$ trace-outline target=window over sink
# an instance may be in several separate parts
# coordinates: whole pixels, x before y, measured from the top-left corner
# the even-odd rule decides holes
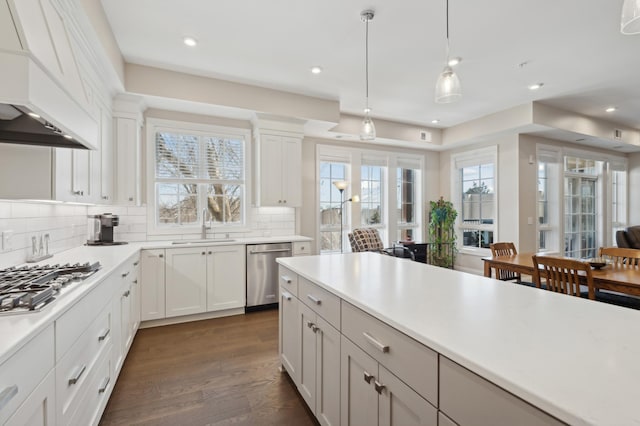
[[[153,200],[149,200],[149,204],[154,206],[155,214],[155,228],[159,232],[200,227],[203,221],[210,222],[212,226],[241,226],[245,224],[246,185],[246,142],[249,133],[243,129],[234,129],[211,126],[197,126],[190,123],[171,122],[153,119],[149,120],[151,128],[147,140],[152,140],[153,160],[154,173],[148,173],[153,179]]]

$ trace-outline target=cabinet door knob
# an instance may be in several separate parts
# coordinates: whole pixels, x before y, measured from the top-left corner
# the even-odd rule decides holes
[[[133,263],[133,266],[137,266],[139,263],[139,261],[137,261]]]
[[[370,384],[372,379],[374,379],[374,376],[370,374],[366,371],[364,371],[364,380],[369,384]]]
[[[385,385],[378,382],[379,381],[374,381],[375,390],[376,390],[378,394],[381,394],[382,392],[386,387]]]
[[[200,254],[205,255],[206,255],[206,252],[204,251]]]
[[[124,292],[123,295],[124,297],[128,297],[130,294],[130,290],[128,290]]]
[[[212,251],[208,251],[208,254],[211,255],[212,253]]]
[[[98,341],[104,341],[106,339],[110,332],[110,329],[106,329],[102,334],[98,336]]]
[[[104,200],[108,200],[110,198],[107,196],[102,196],[101,198]]]
[[[122,273],[122,278],[124,278],[128,276],[129,275],[129,271],[125,272],[127,273]]]
[[[133,197],[129,197],[128,200],[128,201],[132,201],[135,199]]]
[[[157,257],[162,258],[165,256],[163,254],[158,254],[160,255]]]
[[[316,333],[319,329],[319,327],[314,324],[311,328],[314,333]]]

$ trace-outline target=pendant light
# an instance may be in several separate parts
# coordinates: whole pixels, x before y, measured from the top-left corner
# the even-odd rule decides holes
[[[621,25],[621,33],[627,35],[640,34],[640,0],[625,0],[622,8]]]
[[[365,115],[362,123],[362,127],[360,135],[360,140],[367,141],[374,140],[376,137],[376,133],[375,126],[370,116],[369,99],[369,85],[368,50],[368,29],[369,23],[374,17],[374,10],[366,10],[361,13],[361,19],[365,24],[365,69],[366,105],[364,111]]]
[[[435,91],[435,103],[451,103],[460,99],[462,95],[460,81],[457,75],[449,64],[450,59],[449,54],[449,1],[446,0],[446,57],[445,66],[437,81]]]

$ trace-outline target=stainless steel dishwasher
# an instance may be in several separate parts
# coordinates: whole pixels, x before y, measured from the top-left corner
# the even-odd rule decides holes
[[[251,310],[277,306],[278,300],[278,265],[275,259],[279,257],[290,257],[292,249],[291,243],[268,243],[270,244],[246,245],[246,278],[247,282],[246,289],[246,302],[247,310]]]

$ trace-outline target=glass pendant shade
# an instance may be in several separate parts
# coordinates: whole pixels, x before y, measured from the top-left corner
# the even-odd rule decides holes
[[[622,8],[621,27],[621,33],[627,35],[640,34],[640,0],[625,0]]]
[[[435,92],[435,103],[449,103],[454,102],[460,99],[462,95],[460,80],[455,72],[448,66],[446,66],[437,80]]]
[[[363,121],[360,136],[360,140],[366,141],[375,140],[376,134],[375,126],[373,122],[368,113],[366,113]]]

